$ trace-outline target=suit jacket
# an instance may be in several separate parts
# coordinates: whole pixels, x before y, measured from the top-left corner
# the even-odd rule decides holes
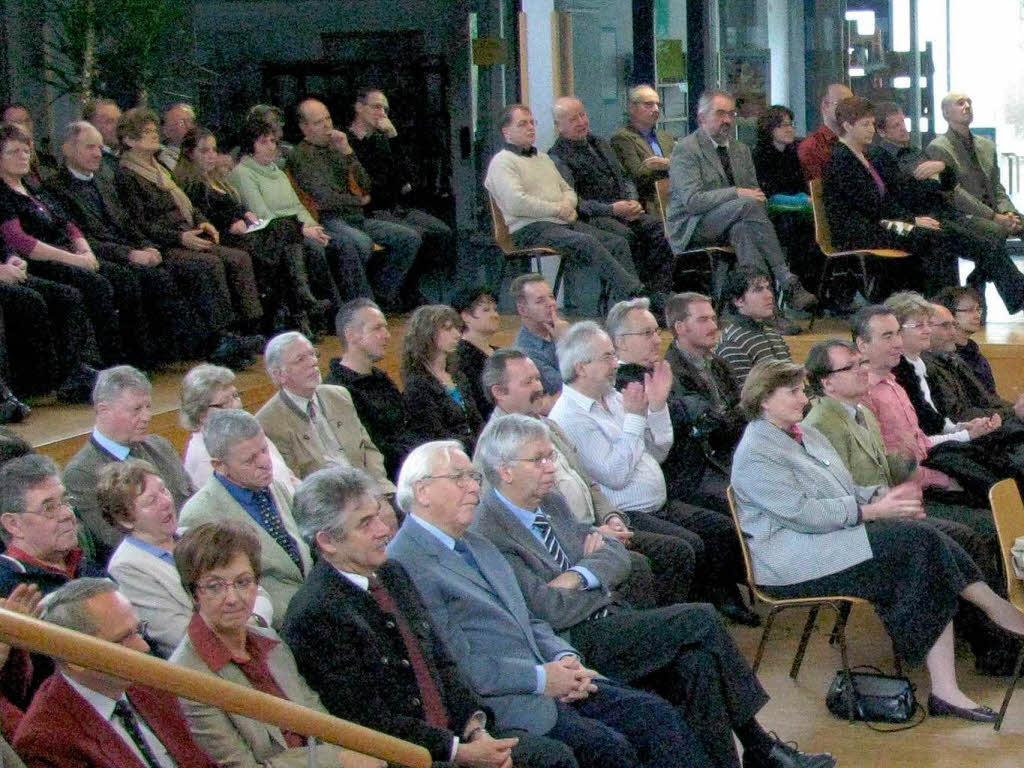
[[[308,768],[309,756],[306,747],[289,748],[280,728],[208,705],[181,698],[180,703],[195,742],[222,768],[248,768],[257,765],[267,768]],[[267,665],[272,676],[287,700],[319,712],[326,712],[319,698],[299,673],[293,656],[287,645],[281,642],[267,655]],[[186,633],[169,661],[185,668],[217,676],[223,680],[252,689],[250,681],[235,663],[230,662],[218,672],[213,672],[200,656]],[[333,768],[339,764],[339,748],[333,745],[321,744],[317,746],[316,765]],[[279,640],[274,630],[251,627],[249,631]]]
[[[741,526],[746,535],[756,583],[770,586],[795,584],[836,573],[871,558],[872,552],[864,525],[858,522],[858,505],[870,499],[878,486],[858,486],[827,438],[811,426],[804,431],[802,446],[787,434],[764,419],[760,418],[749,424],[734,455],[731,478]]]
[[[866,486],[876,485],[892,487],[904,482],[913,470],[913,460],[886,452],[879,425],[873,413],[864,404],[856,407],[865,420],[865,426],[859,425],[842,404],[834,398],[822,396],[817,400],[802,422],[802,426],[814,428],[827,438],[857,485]]]
[[[619,200],[638,200],[638,192],[633,182],[627,179],[620,163],[609,142],[590,133],[583,143],[559,137],[549,150],[549,155],[568,185],[577,193],[579,214],[586,218],[613,216],[611,205]]]
[[[541,502],[541,509],[550,517],[551,527],[571,566],[580,566],[589,570],[600,582],[600,588],[584,590],[571,590],[549,587],[547,582],[561,574],[562,570],[541,542],[511,513],[491,489],[480,502],[471,530],[487,538],[506,558],[515,574],[529,610],[535,616],[547,622],[557,631],[567,630],[584,621],[598,610],[617,602],[616,589],[628,578],[631,568],[630,556],[621,543],[605,536],[605,545],[590,555],[584,555],[583,546],[586,536],[595,530],[592,526],[576,522],[567,508],[564,498],[556,492],[548,494]]]
[[[1016,416],[1013,405],[989,391],[970,368],[956,353],[940,354],[925,352],[922,357],[926,364],[926,376],[937,408],[956,422],[965,421],[981,416],[989,416],[993,411],[999,412],[1004,422]]]
[[[939,160],[956,169],[960,182],[955,200],[958,208],[961,212],[990,219],[994,213],[1016,212],[1015,208],[999,178],[999,170],[995,143],[985,137],[974,135],[975,155],[987,188],[971,183],[969,170],[974,161],[958,139],[948,131],[945,135],[936,137],[927,145],[926,152],[930,158]],[[990,197],[994,206],[984,201]]]
[[[709,356],[707,374],[714,379],[724,406],[724,412],[717,412],[713,392],[702,374],[679,349],[673,342],[666,351],[664,358],[669,364],[673,374],[673,382],[669,400],[675,435],[684,435],[695,429],[708,445],[726,464],[741,436],[747,421],[739,408],[739,389],[726,361],[714,354]]]
[[[118,460],[91,437],[67,464],[62,480],[67,490],[75,499],[75,510],[92,533],[97,544],[97,560],[105,563],[110,553],[123,539],[124,534],[103,519],[96,497],[96,488],[99,470],[102,466]],[[143,459],[154,465],[172,496],[176,509],[180,512],[185,502],[195,491],[185,472],[176,451],[169,441],[159,435],[148,435],[142,441],[131,446],[129,457]]]
[[[279,391],[257,412],[256,417],[267,435],[276,445],[287,465],[301,478],[330,465],[326,458],[326,448],[306,414]],[[374,444],[357,414],[350,394],[344,387],[332,385],[319,385],[314,395],[328,425],[333,428],[342,452],[352,466],[366,471],[381,487],[384,492],[393,493],[395,489],[386,473],[383,456]]]
[[[676,143],[670,161],[671,196],[666,214],[666,227],[673,252],[678,253],[686,249],[701,217],[723,204],[737,198],[737,188],[758,188],[758,183],[751,153],[746,144],[733,140],[728,143],[728,154],[734,182],[729,182],[713,142],[701,128]]]
[[[311,566],[311,560],[309,548],[301,536],[291,511],[287,489],[276,479],[269,488],[285,529],[297,543],[303,567],[301,572],[288,554],[275,539],[253,520],[243,507],[230,494],[215,474],[186,504],[182,510],[179,522],[183,527],[191,527],[202,523],[229,520],[242,523],[251,527],[258,537],[261,545],[261,584],[270,596],[273,607],[274,627],[278,628],[283,620],[290,600],[302,583]]]
[[[448,761],[454,735],[461,735],[470,718],[485,707],[465,681],[442,638],[433,624],[420,596],[407,572],[397,561],[387,561],[375,574],[391,596],[414,634],[449,715],[451,730],[427,725],[419,687],[412,667],[406,662],[407,650],[393,619],[379,608],[372,595],[356,586],[324,559],[320,559],[289,607],[282,633],[294,654],[300,672],[320,694],[324,706],[332,714],[425,747],[436,761]]]
[[[641,201],[649,215],[660,216],[655,185],[655,181],[667,177],[667,172],[641,166],[644,160],[654,155],[649,143],[634,127],[627,125],[622,128],[611,138],[610,142],[626,174],[635,183]],[[656,131],[655,135],[665,157],[671,157],[675,143],[675,137],[667,131]]]
[[[553,698],[536,693],[536,666],[551,661],[563,653],[579,653],[553,631],[550,625],[530,613],[510,565],[494,545],[476,533],[467,532],[462,539],[477,562],[478,569],[471,568],[459,554],[449,549],[411,517],[406,520],[388,548],[389,556],[401,564],[411,576],[431,617],[472,688],[495,712],[499,729],[522,729],[537,735],[545,735],[556,723],[557,707]]]
[[[40,688],[17,731],[13,746],[30,768],[147,768],[112,727],[67,681],[62,674],[54,674]],[[127,693],[129,700],[169,752],[179,768],[217,768],[216,764],[203,753],[192,739],[177,700],[171,695],[141,686],[132,686]]]

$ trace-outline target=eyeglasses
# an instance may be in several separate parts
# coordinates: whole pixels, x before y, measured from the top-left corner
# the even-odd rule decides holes
[[[738,112],[735,110],[715,110],[713,114],[716,117],[720,119],[728,118],[732,118],[734,119],[738,116]]]
[[[902,325],[902,329],[907,329],[914,330],[922,328],[930,328],[931,326],[930,322],[915,322],[907,322]]]
[[[25,510],[25,513],[31,513],[52,520],[59,519],[64,511],[72,508],[77,501],[74,497],[68,494],[64,494],[57,500],[50,500],[42,504],[38,510]]]
[[[619,337],[634,336],[642,336],[648,339],[654,338],[659,335],[659,328],[651,328],[642,331],[630,332],[625,332],[617,334]]]
[[[123,645],[136,636],[144,638],[148,630],[149,624],[147,621],[141,621],[130,631],[121,637],[108,641],[116,644]]]
[[[532,458],[518,458],[509,460],[512,462],[517,462],[530,463],[535,465],[548,464],[553,465],[556,461],[556,453],[554,450],[547,454]]]
[[[228,588],[233,587],[237,593],[243,593],[250,589],[256,582],[255,576],[241,576],[230,582],[219,579],[215,579],[203,584],[196,584],[196,590],[212,598],[221,598],[225,596]]]
[[[212,402],[207,406],[210,408],[222,409],[229,408],[236,401],[241,402],[241,395],[237,390],[233,390],[226,400],[219,402]]]
[[[931,325],[932,328],[938,328],[946,330],[951,330],[954,326],[954,321],[945,321],[943,322],[932,322]]]
[[[869,360],[861,359],[839,368],[835,369],[829,371],[829,375],[853,370],[866,367],[869,365]]]
[[[595,358],[592,358],[589,362],[596,362],[598,361],[607,363],[616,362],[617,360],[617,355],[613,352],[607,352]]]
[[[427,475],[422,479],[448,479],[460,486],[467,486],[473,483],[479,485],[482,481],[482,475],[480,472],[468,470],[458,472],[449,474],[437,475]]]

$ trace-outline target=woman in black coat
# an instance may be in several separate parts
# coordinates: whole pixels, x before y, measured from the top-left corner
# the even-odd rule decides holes
[[[405,384],[404,397],[409,417],[408,425],[419,443],[436,440],[458,440],[464,445],[467,455],[472,455],[483,421],[475,404],[465,377],[454,366],[454,355],[461,337],[463,323],[456,311],[447,305],[426,305],[418,308],[410,317],[403,342],[401,370]]]

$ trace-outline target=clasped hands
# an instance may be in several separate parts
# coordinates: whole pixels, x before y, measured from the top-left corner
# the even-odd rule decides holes
[[[623,402],[623,407],[626,413],[645,416],[648,410],[659,411],[665,406],[672,384],[672,370],[666,361],[662,360],[654,364],[651,373],[645,373],[643,385],[638,382],[631,382],[622,390]]]

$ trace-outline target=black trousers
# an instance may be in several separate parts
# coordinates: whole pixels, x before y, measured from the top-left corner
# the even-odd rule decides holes
[[[649,293],[670,293],[674,291],[673,279],[677,258],[672,252],[665,236],[664,226],[659,218],[642,213],[637,219],[626,221],[609,216],[594,217],[587,220],[588,224],[626,239],[630,247],[635,265],[640,277]]]
[[[224,264],[218,256],[212,253],[179,248],[162,251],[164,268],[170,273],[180,293],[185,301],[184,332],[180,353],[183,358],[192,359],[204,357],[208,353],[221,333],[236,321]]]
[[[562,742],[547,736],[541,736],[514,729],[504,729],[496,730],[488,729],[495,739],[516,738],[520,741],[512,750],[512,763],[523,768],[578,768],[578,764],[571,748]],[[454,767],[457,763],[433,761],[432,768],[441,768]]]
[[[186,325],[187,312],[185,303],[172,275],[166,268],[107,262],[101,260],[100,274],[109,280],[114,289],[119,316],[123,350],[128,361],[146,370],[181,359],[188,343],[189,330]]]
[[[654,589],[654,603],[660,607],[689,600],[692,583],[696,568],[697,556],[691,544],[681,537],[634,529],[634,536],[629,542],[629,549],[645,556],[648,560],[653,575]],[[628,594],[627,599],[634,600]]]
[[[686,766],[711,766],[720,764],[710,760],[699,739],[667,702],[652,694],[623,686],[610,681],[597,681],[598,691],[581,701],[570,704],[558,703],[558,716],[555,726],[546,735],[571,746],[581,768],[664,768]]]
[[[768,697],[711,606],[703,603],[689,603],[644,611],[620,610],[605,617],[584,622],[570,628],[570,640],[583,654],[589,665],[612,678],[655,692],[677,707],[682,720],[697,737],[709,760],[702,763],[679,761],[677,765],[739,766],[733,739],[733,729],[751,720],[767,701]]]

